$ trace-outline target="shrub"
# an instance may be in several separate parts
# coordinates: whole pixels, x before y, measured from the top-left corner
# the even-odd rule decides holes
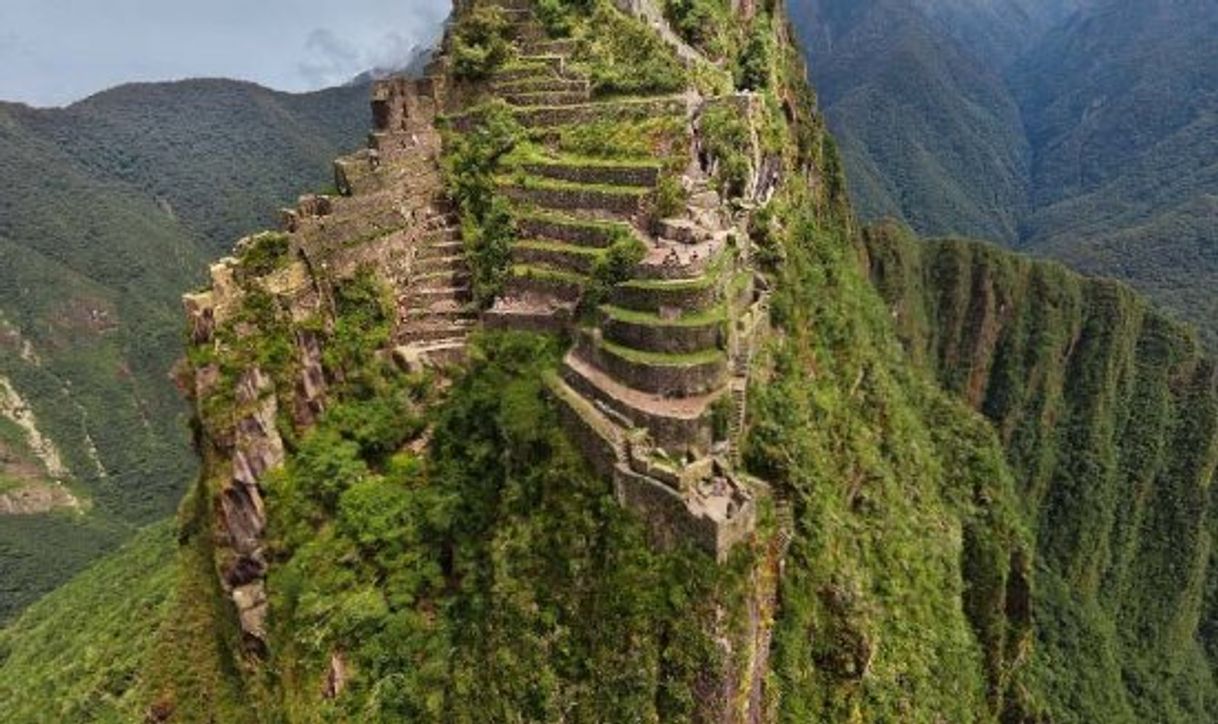
[[[702,50],[712,57],[722,57],[726,44],[724,37],[730,17],[725,4],[719,0],[667,0],[664,6],[665,16],[679,35],[690,44]]]
[[[737,89],[760,91],[770,87],[773,61],[773,36],[766,18],[759,16],[755,20],[747,42],[737,61],[736,76]]]
[[[665,174],[660,177],[656,187],[655,204],[653,214],[656,220],[678,216],[684,209],[686,201],[686,193],[678,177],[672,174]]]
[[[453,46],[454,73],[459,80],[477,80],[485,78],[508,59],[511,49],[507,34],[509,26],[502,10],[494,6],[479,6],[465,16],[454,35]]]
[[[499,292],[510,261],[510,247],[516,236],[514,221],[507,201],[496,194],[494,175],[501,168],[503,158],[515,148],[525,133],[505,104],[493,103],[475,111],[472,128],[462,134],[452,134],[446,141],[447,153],[444,160],[444,169],[449,193],[460,208],[476,302],[487,305]]]
[[[631,94],[675,92],[684,88],[687,82],[685,70],[668,46],[640,20],[627,16],[606,4],[600,4],[594,13],[591,23],[596,30],[589,33],[576,58],[577,62],[586,67],[591,78],[593,90],[599,94]]]
[[[239,267],[244,277],[259,277],[264,276],[285,265],[288,259],[287,255],[290,244],[290,238],[286,233],[268,232],[257,235],[251,238],[239,258]]]
[[[751,146],[751,138],[748,122],[735,104],[716,104],[707,109],[702,116],[700,123],[703,144],[706,154],[717,162],[716,177],[720,192],[726,197],[740,196],[746,190],[750,171],[750,161],[744,150]]]

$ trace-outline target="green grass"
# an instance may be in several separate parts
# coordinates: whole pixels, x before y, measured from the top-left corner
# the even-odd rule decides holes
[[[173,526],[168,521],[143,530],[122,547],[36,604],[0,632],[0,700],[5,702],[3,719],[15,722],[58,721],[96,721],[117,722],[142,720],[145,710],[147,663],[162,622],[170,614],[176,563]]]
[[[614,355],[635,363],[652,366],[667,367],[685,367],[712,364],[726,361],[726,354],[722,350],[712,349],[680,354],[660,353],[626,347],[607,340],[602,339],[597,343],[604,349]]]
[[[633,279],[623,283],[619,286],[642,290],[665,291],[689,291],[709,288],[717,282],[717,275],[709,271],[708,273],[695,278],[670,280]]]
[[[585,155],[561,151],[556,152],[535,144],[519,144],[516,149],[504,159],[505,164],[538,164],[577,167],[632,168],[659,168],[663,165],[653,158],[641,157],[633,158],[629,157],[607,158],[603,156]]]
[[[23,487],[24,483],[16,478],[7,475],[0,470],[0,495],[17,490]]]
[[[519,277],[549,280],[583,286],[592,282],[589,277],[564,270],[534,265],[527,265],[520,264],[511,266],[511,273]]]
[[[540,240],[524,240],[516,243],[515,247],[542,250],[592,258],[600,258],[605,256],[606,249]]]
[[[726,323],[728,318],[726,307],[722,306],[694,312],[686,312],[673,319],[662,318],[657,314],[632,310],[610,305],[602,305],[599,310],[610,318],[624,322],[642,325],[660,327],[698,327],[714,324]]]
[[[584,219],[552,213],[547,213],[534,210],[520,212],[517,217],[524,219],[534,219],[557,225],[573,228],[592,229],[620,234],[631,234],[631,228],[628,224],[621,222],[616,222],[593,219]]]

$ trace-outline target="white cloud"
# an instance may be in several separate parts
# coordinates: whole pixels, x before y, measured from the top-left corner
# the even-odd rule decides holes
[[[281,90],[304,91],[340,83],[372,67],[400,65],[416,45],[429,43],[452,7],[451,0],[347,0],[339,6],[331,0],[211,0],[205,4],[171,0],[0,0],[0,99],[44,105],[70,102],[119,83],[197,77],[228,77],[249,80]]]
[[[361,71],[361,53],[351,44],[346,42],[329,29],[317,28],[310,33],[304,46],[308,57],[298,65],[299,72],[311,86],[318,87],[341,83]]]

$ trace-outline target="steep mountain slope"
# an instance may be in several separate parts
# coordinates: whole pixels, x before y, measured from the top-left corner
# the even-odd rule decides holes
[[[1094,2],[922,2],[918,0],[813,0],[792,4],[792,17],[807,45],[814,75],[824,94],[831,124],[840,139],[851,188],[865,218],[897,217],[926,234],[954,233],[996,240],[1067,262],[1077,270],[1124,279],[1200,327],[1209,346],[1218,344],[1212,288],[1215,282],[1213,202],[1218,183],[1213,161],[1218,130],[1214,126],[1218,53],[1211,39],[1218,24],[1218,7],[1203,0],[1167,1],[1098,0]]]
[[[864,2],[837,2],[833,0],[799,0],[791,5],[792,20],[807,51],[811,70],[831,126],[841,147],[854,202],[865,219],[889,216],[905,219],[923,233],[964,233],[1012,242],[1016,240],[1028,172],[1029,150],[1022,134],[1018,108],[995,66],[980,63],[937,22],[905,0],[868,0]]]
[[[267,222],[279,206],[294,198],[302,182],[320,187],[329,182],[331,156],[359,142],[366,88],[346,88],[303,96],[291,96],[228,80],[130,86],[106,92],[66,109],[42,110],[0,104],[0,172],[10,182],[0,200],[0,369],[5,385],[0,391],[0,457],[6,480],[0,497],[0,621],[142,525],[171,513],[194,469],[183,409],[168,374],[180,351],[180,293],[199,282],[199,271],[239,229]]]
[[[1212,251],[1218,244],[1218,219],[1213,213],[1218,185],[1218,49],[1212,40],[1218,29],[1218,7],[1204,0],[1135,2],[1112,0],[1094,5],[1048,35],[1010,73],[1021,104],[1034,154],[1031,180],[1033,211],[1024,221],[1023,247],[1059,258],[1085,271],[1121,277],[1161,300],[1201,327],[1211,344],[1217,338],[1214,323],[1218,309],[1210,292],[1218,281],[1218,264]]]
[[[0,633],[0,701],[4,702],[4,720],[13,722],[56,721],[139,721],[145,711],[141,688],[161,622],[167,619],[177,573],[173,526],[167,521],[138,533],[123,546],[29,608]]]
[[[1218,383],[1213,360],[1203,355],[1193,331],[1165,316],[1117,282],[1085,279],[1054,264],[1029,261],[986,245],[952,240],[922,244],[893,227],[867,234],[873,276],[893,311],[901,337],[913,357],[935,371],[942,385],[988,417],[999,433],[1016,476],[1021,511],[1035,535],[1037,568],[1032,591],[1036,639],[1032,681],[1058,722],[1212,721],[1218,713],[1218,650],[1213,639],[1218,561],[1212,555],[1216,516],[1212,480],[1218,460]]]

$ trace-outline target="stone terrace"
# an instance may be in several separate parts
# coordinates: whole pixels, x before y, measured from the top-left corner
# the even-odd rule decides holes
[[[755,527],[755,493],[760,488],[736,472],[734,451],[742,431],[749,358],[765,303],[737,240],[746,238],[739,221],[732,218],[688,144],[682,149],[690,167],[682,174],[689,198],[688,208],[672,218],[653,218],[662,167],[654,158],[599,159],[572,157],[542,140],[546,148],[497,180],[498,191],[513,202],[520,236],[512,250],[511,276],[505,290],[483,317],[489,327],[568,332],[576,342],[549,384],[573,437],[597,468],[614,479],[619,499],[650,522],[653,533],[663,540],[692,539],[721,558]],[[568,126],[669,116],[691,130],[703,101],[695,95],[595,98],[588,78],[572,67],[573,41],[540,38],[528,3],[511,2],[512,20],[521,38],[521,57],[486,83],[485,93],[508,102],[519,122],[537,138],[552,139]],[[646,253],[627,281],[616,284],[596,309],[585,309],[598,269],[610,247],[624,238],[641,241]]]

